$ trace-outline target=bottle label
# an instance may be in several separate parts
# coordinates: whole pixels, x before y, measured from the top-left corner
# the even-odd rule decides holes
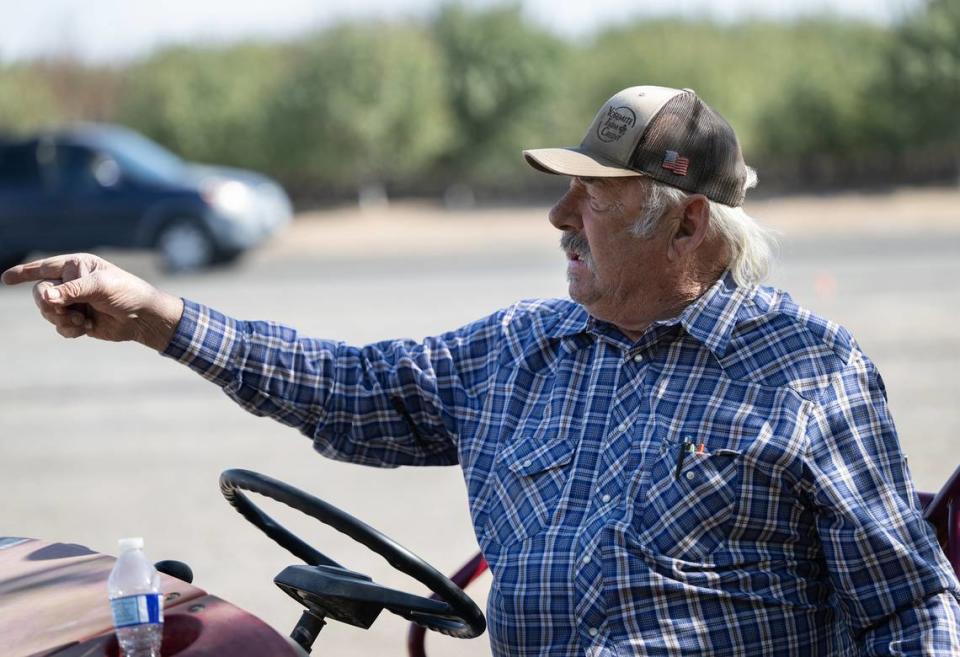
[[[110,599],[115,628],[119,628],[143,624],[152,624],[163,623],[163,613],[161,596],[159,593],[142,594]]]

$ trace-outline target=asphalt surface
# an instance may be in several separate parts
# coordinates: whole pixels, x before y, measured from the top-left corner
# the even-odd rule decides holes
[[[61,339],[35,312],[28,288],[0,289],[0,478],[3,494],[0,533],[82,544],[115,555],[117,537],[143,535],[151,559],[180,559],[193,566],[197,585],[256,614],[287,634],[299,616],[299,607],[271,583],[273,576],[295,561],[226,505],[216,481],[222,470],[238,466],[266,473],[320,496],[377,527],[446,572],[452,572],[477,549],[467,515],[463,481],[457,468],[379,470],[335,463],[315,455],[307,438],[273,421],[255,418],[240,410],[216,388],[178,364],[135,345]],[[323,248],[324,223],[296,224],[291,234],[230,270],[176,277],[161,274],[147,255],[103,254],[166,289],[246,319],[269,319],[289,323],[307,334],[363,343],[381,338],[418,337],[456,327],[523,297],[565,296],[564,261],[549,230],[532,230],[530,240],[445,246],[441,237],[458,229],[423,230],[396,248],[366,249],[360,225],[355,249]],[[960,380],[956,375],[960,361],[960,228],[926,232],[920,223],[915,232],[893,234],[791,233],[771,282],[790,291],[801,304],[847,326],[880,369],[914,477],[920,489],[935,490],[960,463]],[[419,592],[423,589],[356,544],[266,501],[264,507],[334,559],[385,584]],[[402,655],[405,623],[386,614],[367,632],[331,623],[319,637],[316,655]],[[486,642],[430,637],[431,654],[487,654]]]

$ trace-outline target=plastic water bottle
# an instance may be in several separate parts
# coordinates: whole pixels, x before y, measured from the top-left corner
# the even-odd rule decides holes
[[[162,638],[163,615],[159,576],[152,563],[148,560],[143,551],[143,538],[126,538],[119,540],[120,555],[108,579],[108,590],[117,638],[123,653],[126,657],[159,657]]]

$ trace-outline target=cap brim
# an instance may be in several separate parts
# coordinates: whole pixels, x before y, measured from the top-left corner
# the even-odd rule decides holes
[[[584,177],[618,177],[639,176],[646,175],[641,172],[625,168],[599,156],[587,153],[577,148],[546,148],[525,150],[523,154],[526,160],[533,168],[546,173],[561,175]]]

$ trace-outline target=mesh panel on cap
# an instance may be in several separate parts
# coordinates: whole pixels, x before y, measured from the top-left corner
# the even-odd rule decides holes
[[[733,130],[721,116],[704,103],[694,93],[686,92],[671,98],[650,122],[633,154],[630,167],[642,171],[657,180],[689,192],[702,194],[714,201],[731,206],[740,206],[745,198],[746,167]]]

